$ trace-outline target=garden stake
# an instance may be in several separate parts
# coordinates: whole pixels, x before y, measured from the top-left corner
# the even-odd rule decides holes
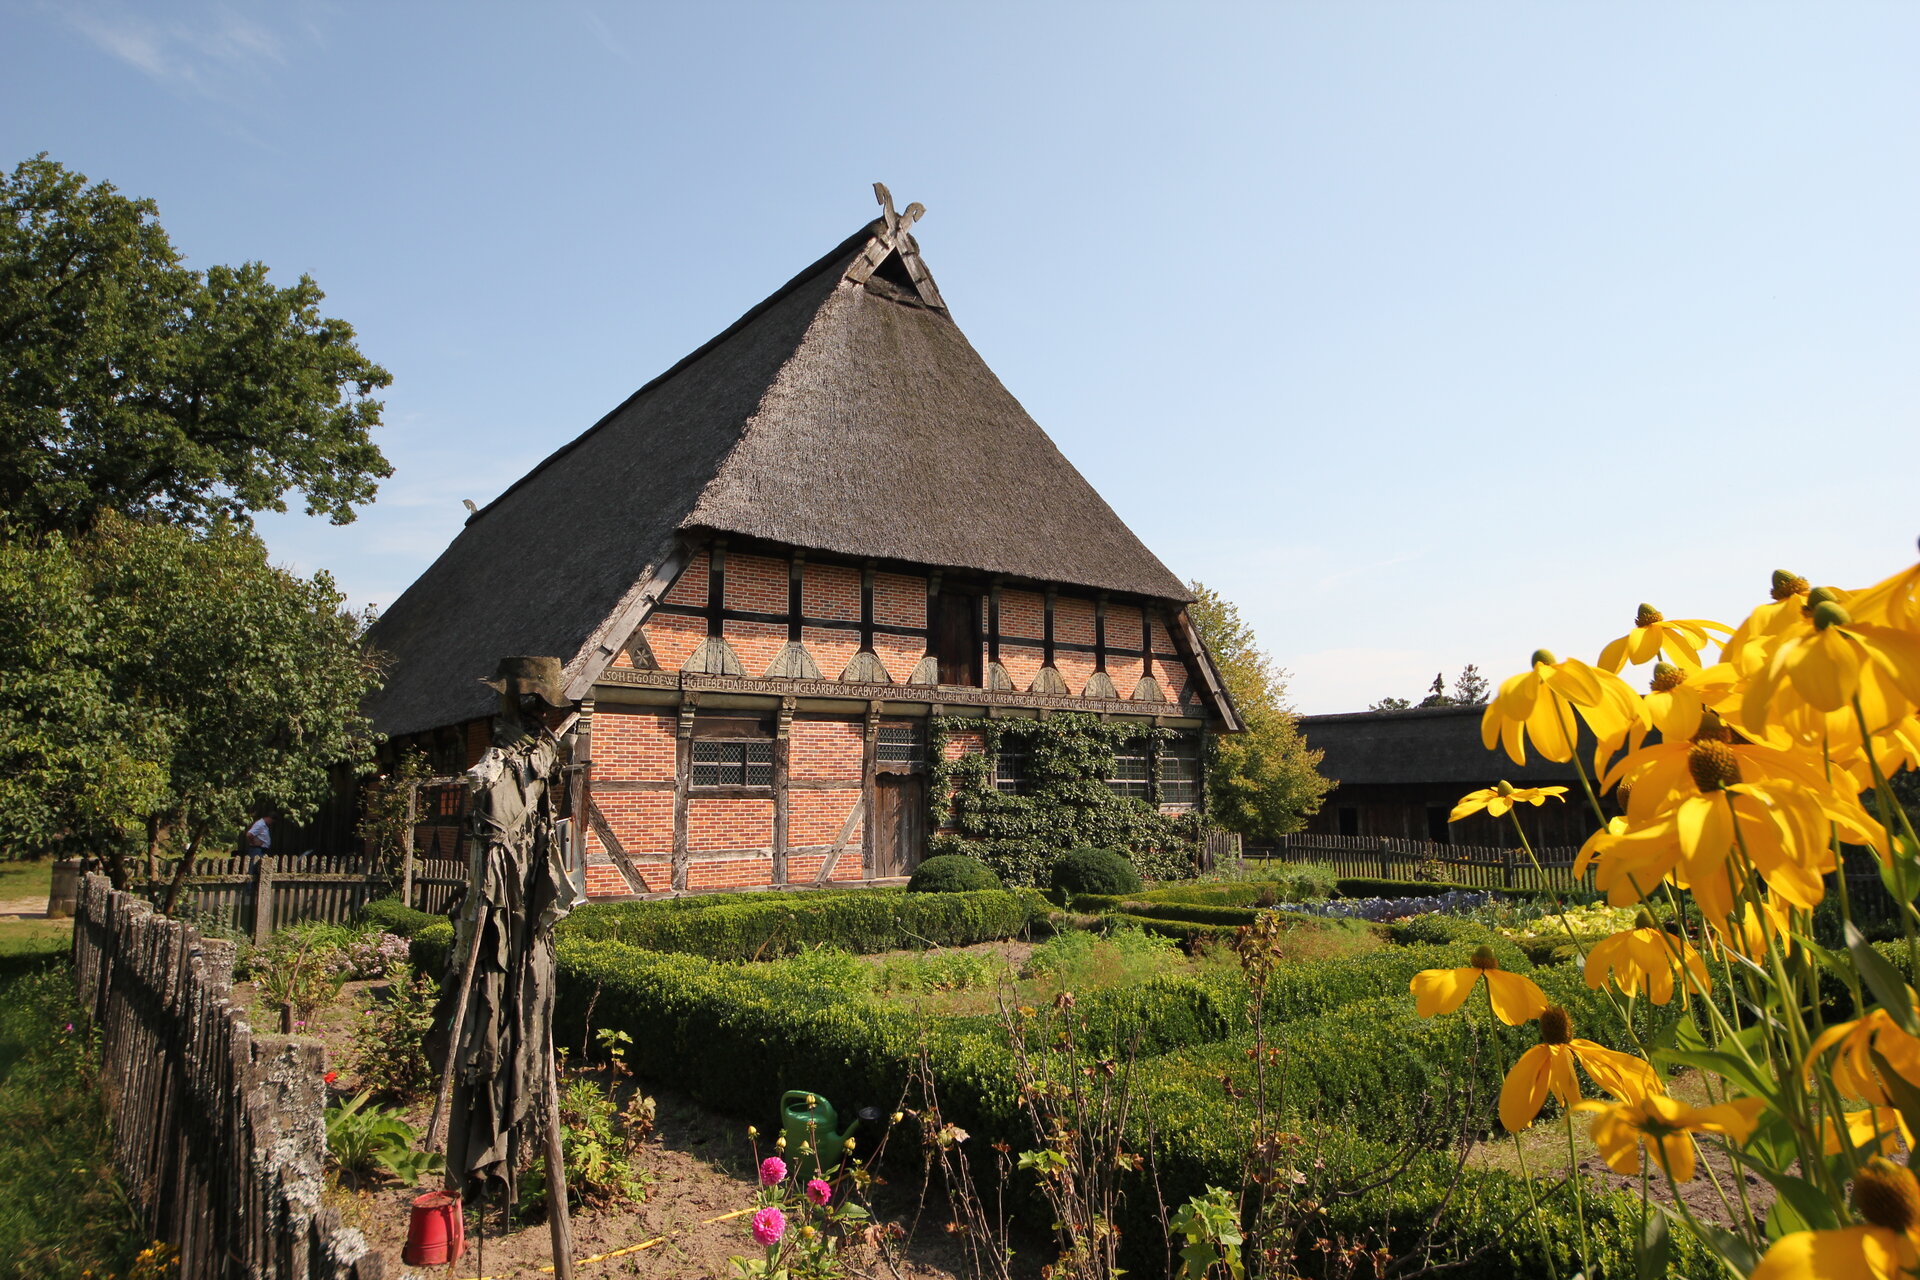
[[[550,1017],[545,1037],[545,1057],[548,1076],[545,1157],[548,1190],[550,1235],[555,1274],[561,1280],[573,1280],[568,1192],[561,1136],[562,1125],[559,1098],[560,1081],[554,1049]]]
[[[479,952],[483,923],[480,919],[478,883],[481,872],[476,864],[481,854],[477,852],[473,855],[476,865],[471,869],[467,906],[472,928],[468,951],[461,975],[460,986],[450,1027],[449,1043],[424,1148],[429,1153],[443,1153],[454,1078],[454,1067],[459,1052],[460,1028],[464,1027],[474,971]]]

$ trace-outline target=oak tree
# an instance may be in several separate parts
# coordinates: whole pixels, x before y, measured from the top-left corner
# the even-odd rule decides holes
[[[161,227],[153,201],[127,198],[107,182],[93,184],[42,154],[0,179],[0,363],[0,511],[14,532],[83,531],[107,510],[205,528],[221,517],[244,523],[252,511],[285,509],[288,491],[303,492],[308,512],[346,523],[392,469],[370,437],[383,407],[371,394],[392,382],[389,373],[359,352],[351,325],[319,313],[323,293],[309,276],[279,288],[261,262],[191,270]]]

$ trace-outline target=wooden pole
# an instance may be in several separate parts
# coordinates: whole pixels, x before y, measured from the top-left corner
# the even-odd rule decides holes
[[[415,837],[419,784],[418,780],[409,780],[402,864],[402,900],[404,906],[411,908],[413,904],[413,886],[415,866]]]
[[[551,1248],[556,1280],[574,1280],[569,1209],[563,1146],[559,1093],[560,1086],[549,1010],[544,1049],[548,1075],[545,1156],[548,1190]]]
[[[466,911],[471,921],[471,935],[453,1015],[450,1024],[449,1042],[424,1149],[430,1153],[443,1153],[455,1070],[457,1064],[483,928],[477,888],[470,884]]]

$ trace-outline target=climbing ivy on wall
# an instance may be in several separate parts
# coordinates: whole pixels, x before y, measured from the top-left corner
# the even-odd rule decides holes
[[[930,839],[929,853],[962,853],[982,859],[1009,884],[1046,885],[1051,864],[1066,850],[1086,845],[1127,852],[1145,878],[1170,879],[1192,875],[1205,821],[1201,812],[1164,816],[1145,800],[1114,794],[1105,781],[1113,776],[1115,749],[1148,741],[1167,741],[1180,736],[1176,731],[1131,723],[1104,722],[1091,715],[1061,714],[1042,720],[1000,720],[958,717],[934,717],[929,735],[930,803],[935,827],[952,827]],[[1003,748],[1027,753],[1025,793],[1011,796],[995,788],[994,757]],[[983,737],[985,750],[946,760],[946,745],[955,731],[975,731]]]

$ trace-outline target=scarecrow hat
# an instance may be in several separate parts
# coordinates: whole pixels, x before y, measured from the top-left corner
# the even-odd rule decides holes
[[[511,693],[516,696],[535,694],[551,706],[559,708],[572,705],[565,695],[562,663],[557,657],[528,656],[502,657],[493,679],[481,681],[499,693]]]

